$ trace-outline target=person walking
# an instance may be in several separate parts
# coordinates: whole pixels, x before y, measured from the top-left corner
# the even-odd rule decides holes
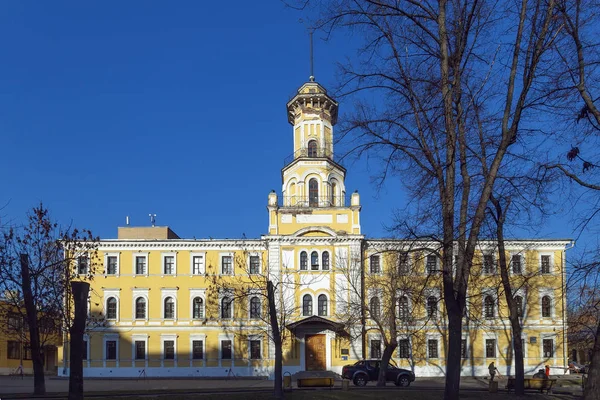
[[[545,374],[548,379],[550,374],[550,369],[549,365],[545,365]]]
[[[496,367],[495,366],[494,362],[491,362],[488,367],[489,372],[490,376],[490,381],[493,381],[496,374],[497,373],[499,373]]]

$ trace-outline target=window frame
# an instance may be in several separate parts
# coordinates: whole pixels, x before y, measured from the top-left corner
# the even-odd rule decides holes
[[[402,321],[408,321],[410,318],[410,303],[409,299],[407,295],[403,294],[398,297],[398,319]],[[405,309],[401,303],[404,298],[406,300],[405,305]]]
[[[322,293],[317,296],[317,315],[320,316],[324,317],[328,316],[328,297],[326,294]],[[322,301],[324,298],[324,302]],[[324,314],[323,312],[324,309]]]
[[[165,320],[176,320],[177,314],[177,303],[175,297],[170,295],[166,295],[162,300],[163,306],[162,319]],[[169,299],[172,300],[172,310],[167,310],[167,302]],[[170,311],[170,312],[171,317],[167,316],[167,313]]]
[[[429,337],[427,339],[427,359],[439,359],[440,350],[439,347],[440,342],[439,338]],[[434,349],[436,353],[432,355],[432,349]]]
[[[134,320],[147,320],[148,316],[148,301],[146,297],[142,295],[138,295],[135,297],[134,304]],[[138,310],[138,302],[139,300],[143,300],[144,304],[144,315],[143,317],[139,317]]]
[[[369,349],[370,359],[375,359],[380,360],[382,357],[382,342],[381,338],[377,337],[378,338],[370,338],[369,341]]]
[[[482,274],[485,275],[495,275],[496,273],[496,264],[494,254],[488,253],[484,253],[482,256]]]
[[[486,293],[488,294],[484,294],[484,308],[483,312],[485,320],[486,319],[495,319],[496,315],[496,300],[495,300],[493,295]]]
[[[330,270],[330,256],[329,251],[325,250],[321,252],[321,270],[326,271]]]
[[[219,273],[220,275],[229,276],[235,276],[234,255],[233,253],[220,253],[219,256]],[[225,272],[226,265],[229,270]]]
[[[302,250],[299,254],[299,263],[300,271],[308,271],[308,253],[306,250]]]
[[[118,360],[119,350],[119,338],[114,336],[105,336],[103,340],[104,344],[104,351],[103,356],[104,361],[116,361]],[[109,352],[109,343],[112,343],[110,342],[114,343],[114,358],[109,358],[110,353]]]
[[[137,338],[133,339],[133,344],[134,352],[133,357],[134,361],[145,361],[147,358],[147,340],[145,340]],[[140,349],[138,346],[139,343],[143,344],[143,357],[139,357],[139,353],[138,353]]]
[[[524,258],[522,254],[518,253],[511,253],[510,264],[510,271],[511,275],[522,275],[525,273],[524,262]],[[515,271],[515,258],[519,261],[518,266],[519,264],[519,272]]]
[[[432,275],[436,274],[440,272],[438,266],[438,258],[436,254],[427,254],[427,255],[425,259],[425,274],[428,275]],[[432,264],[431,260],[435,260]],[[431,267],[433,264],[433,270]]]
[[[161,253],[161,275],[164,276],[176,276],[177,274],[177,253],[175,252],[164,252],[166,253]],[[167,262],[167,258],[172,258],[173,263],[172,264],[172,272],[168,273],[166,272]]]
[[[106,311],[106,320],[113,321],[118,321],[119,311],[119,304],[118,300],[116,296],[108,296],[105,303]],[[114,300],[114,310],[111,310],[112,306],[112,305],[108,303],[112,300]],[[112,312],[114,312],[114,316],[111,315]]]
[[[256,254],[250,254],[248,257],[248,273],[251,275],[257,275],[261,274],[261,259],[260,255]]]
[[[193,276],[202,276],[206,274],[206,252],[190,252],[190,274]],[[199,260],[199,262],[196,261]]]
[[[381,274],[382,273],[381,262],[381,258],[379,254],[373,254],[369,256],[369,270],[370,274],[377,275]]]
[[[553,297],[546,293],[541,293],[540,306],[540,318],[548,319],[553,317]],[[547,299],[547,304],[544,304],[546,299]]]
[[[302,316],[307,317],[313,316],[314,315],[313,310],[313,299],[312,295],[307,293],[302,296]]]
[[[369,303],[369,315],[372,320],[379,320],[381,317],[381,301],[378,295],[376,294],[375,294],[370,298]]]
[[[262,358],[262,340],[258,338],[250,338],[248,341],[249,360],[261,360]],[[258,356],[256,356],[255,349],[256,351],[255,345],[258,345]]]
[[[169,335],[169,337],[165,337],[161,336],[161,361],[171,361],[175,362],[177,359],[177,343],[176,336]],[[172,349],[167,349],[167,345],[168,343],[172,344]],[[169,355],[168,350],[172,350],[172,357],[168,357]]]
[[[410,339],[408,338],[403,338],[398,340],[398,358],[403,359],[410,359],[411,357],[411,350]]]
[[[234,357],[233,342],[232,338],[220,338],[219,349],[219,359],[222,360],[229,360],[233,362],[234,361]],[[226,358],[224,357],[225,353],[225,349],[224,342],[228,342],[228,347],[229,357]]]
[[[308,186],[309,188],[308,193],[309,207],[319,207],[319,181],[315,178],[313,177],[309,179]]]
[[[427,296],[426,303],[426,314],[428,319],[434,319],[438,317],[438,304],[439,300],[437,296],[433,294],[429,294],[431,295]],[[432,299],[436,302],[432,308],[433,304],[429,304]]]
[[[539,266],[538,270],[541,276],[542,275],[550,275],[554,274],[554,253],[540,252],[538,258]],[[548,267],[547,273],[546,271],[545,273],[544,263],[544,259],[546,259],[547,257],[548,263],[547,267]]]
[[[203,337],[202,339],[198,338],[191,338],[191,348],[190,346],[191,354],[191,360],[204,360],[205,356],[204,355],[205,353],[204,348],[205,344],[205,340]],[[200,345],[199,348],[200,348],[199,357],[197,355],[199,354],[196,352],[196,348],[197,350],[196,344],[198,341]]]
[[[484,340],[484,358],[488,359],[489,358],[497,358],[498,351],[497,350],[497,339],[495,338],[485,337]],[[489,350],[493,350],[493,354],[491,356]]]
[[[132,256],[132,268],[133,276],[146,276],[146,278],[149,274],[149,254],[147,253],[133,253]],[[142,273],[138,273],[138,264],[137,262],[138,258],[143,259],[144,259],[144,272]]]
[[[106,252],[108,253],[104,253],[104,275],[107,276],[119,276],[120,274],[120,252]],[[109,262],[110,258],[115,260],[115,266],[114,264],[115,269],[114,273],[109,273],[109,266],[110,268]]]
[[[224,294],[220,299],[219,308],[219,313],[220,319],[224,320],[222,319],[228,320],[233,319],[233,305],[234,301],[233,297],[228,294]],[[225,315],[225,311],[227,311],[228,316],[223,316]],[[227,307],[224,307],[226,300],[227,302]]]
[[[192,319],[195,320],[202,320],[206,318],[205,311],[204,297],[197,295],[192,297]],[[196,300],[200,300],[199,304],[199,308],[197,310],[197,304]]]
[[[249,319],[258,320],[262,319],[262,302],[260,298],[257,294],[252,294],[249,296],[251,296],[249,300]]]

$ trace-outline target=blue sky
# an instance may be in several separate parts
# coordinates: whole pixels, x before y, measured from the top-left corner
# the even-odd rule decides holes
[[[275,0],[256,2],[232,0],[225,3],[188,1],[168,2],[144,1],[108,2],[0,2],[0,131],[2,183],[0,189],[3,220],[21,221],[26,211],[42,200],[62,224],[73,222],[105,238],[116,237],[116,226],[123,226],[128,215],[133,225],[149,225],[148,213],[157,213],[157,225],[169,225],[182,237],[212,238],[257,237],[267,231],[267,196],[271,189],[281,192],[281,169],[285,157],[292,153],[292,130],[286,119],[285,104],[309,75],[308,34],[300,13]],[[404,205],[400,182],[391,180],[379,194],[372,185],[367,162],[348,163],[347,191],[360,190],[363,207],[362,231],[370,237],[389,236],[384,227],[395,207]],[[335,83],[336,63],[352,53],[351,39],[340,34],[329,41],[315,40],[315,74],[318,82],[331,89]],[[572,232],[556,231],[550,226],[545,233],[551,237],[569,237]],[[341,117],[352,105],[341,102]]]

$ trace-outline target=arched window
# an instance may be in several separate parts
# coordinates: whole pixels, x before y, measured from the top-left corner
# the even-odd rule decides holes
[[[204,318],[204,310],[203,299],[200,297],[195,297],[193,300],[193,318],[196,319],[200,319]]]
[[[255,296],[251,298],[250,303],[250,318],[253,319],[257,319],[261,317],[261,304],[260,299],[256,296]]]
[[[314,252],[311,252],[311,270],[318,270],[319,268],[319,259],[318,254],[316,251],[312,251]]]
[[[174,319],[175,317],[175,303],[173,298],[171,297],[167,297],[164,301],[164,318],[167,319]]]
[[[486,296],[484,300],[484,312],[485,318],[491,319],[494,318],[495,314],[495,304],[494,300],[492,296]]]
[[[551,316],[551,298],[548,296],[543,296],[542,299],[542,317],[546,318],[550,318]]]
[[[303,296],[303,316],[310,316],[313,314],[312,307],[312,296],[307,294]]]
[[[398,313],[399,319],[404,321],[408,320],[409,314],[408,300],[407,296],[403,296],[399,298],[399,311]]]
[[[371,318],[374,319],[379,319],[380,315],[380,302],[379,298],[375,296],[371,298],[370,305],[370,310]]]
[[[322,270],[329,270],[329,264],[330,262],[329,257],[329,253],[326,251],[325,250],[322,254]]]
[[[520,296],[515,296],[514,301],[515,299],[517,315],[519,317],[523,317],[523,298]]]
[[[117,319],[117,302],[116,298],[112,297],[111,297],[107,299],[106,306],[106,318],[109,319]]]
[[[319,195],[318,182],[315,178],[311,178],[309,182],[309,206],[312,207],[318,207],[319,203]]]
[[[228,297],[223,297],[221,301],[221,318],[225,319],[229,319],[232,318],[232,300]]]
[[[337,197],[337,183],[334,179],[334,181],[331,181],[331,186],[330,201],[330,205],[333,206],[338,206]]]
[[[303,250],[300,254],[300,270],[307,270],[308,259],[307,258],[307,253],[304,251]]]
[[[427,300],[427,314],[428,318],[435,318],[437,315],[437,298],[434,296],[429,296]]]
[[[145,319],[146,317],[146,302],[145,298],[141,297],[136,298],[135,307],[135,318],[138,319]]]
[[[318,315],[321,316],[327,316],[327,296],[323,294],[322,294],[318,296]]]
[[[317,141],[315,140],[310,140],[308,143],[308,157],[314,158],[318,157],[317,146]]]

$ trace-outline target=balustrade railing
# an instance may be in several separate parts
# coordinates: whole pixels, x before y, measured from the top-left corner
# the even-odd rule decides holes
[[[327,158],[333,161],[333,155],[332,151],[326,148],[322,148],[312,149],[303,148],[296,151],[292,154],[288,156],[284,159],[284,165],[286,165],[298,158]]]
[[[287,207],[296,207],[300,208],[315,207],[345,207],[345,198],[341,196],[313,197],[309,196],[283,196],[280,206]]]

